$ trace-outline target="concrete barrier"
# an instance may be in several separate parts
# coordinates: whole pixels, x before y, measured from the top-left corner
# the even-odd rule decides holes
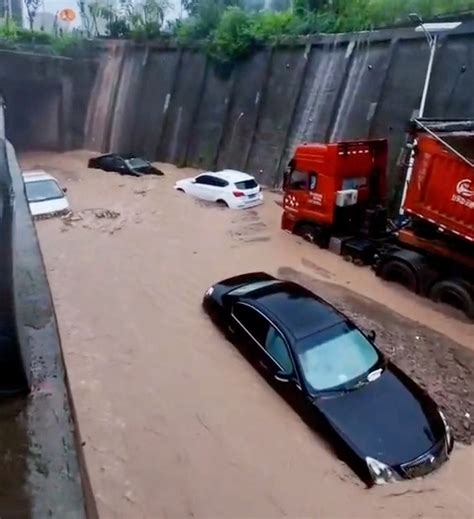
[[[4,131],[4,102],[0,95],[0,397],[26,393],[28,389],[28,384],[23,364],[16,326],[13,266],[14,228],[14,200],[15,196],[7,158],[7,152]]]
[[[16,392],[30,390],[28,397],[0,401],[0,457],[2,464],[0,475],[0,517],[19,517],[71,519],[96,518],[97,512],[83,456],[82,445],[63,358],[52,299],[37,237],[26,199],[22,177],[13,146],[0,138],[0,182],[10,190],[2,189],[0,231],[0,259],[2,267],[0,273],[0,334],[8,333],[8,369],[15,374],[13,388]],[[5,382],[4,374],[5,350],[0,339],[0,385]],[[9,255],[5,244],[13,245]],[[11,209],[14,196],[14,213]]]

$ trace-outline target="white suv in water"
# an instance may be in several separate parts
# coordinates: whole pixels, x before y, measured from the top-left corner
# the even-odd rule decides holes
[[[70,212],[70,208],[68,200],[65,194],[66,190],[60,187],[56,179],[52,176],[41,170],[35,171],[27,171],[23,172],[23,178],[25,186],[26,194],[31,213],[33,217],[50,216],[62,215]]]
[[[234,209],[240,209],[254,207],[263,203],[263,196],[260,186],[252,176],[242,172],[231,170],[225,170],[217,172],[207,172],[192,178],[187,178],[176,182],[175,189],[193,196],[200,199],[221,204]]]

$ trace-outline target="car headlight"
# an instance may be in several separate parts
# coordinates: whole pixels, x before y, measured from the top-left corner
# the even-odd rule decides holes
[[[212,286],[210,287],[206,290],[205,295],[206,297],[210,297],[213,293],[214,291],[214,287]]]
[[[376,459],[370,457],[366,457],[365,460],[370,474],[372,478],[374,483],[379,485],[387,483],[395,482],[398,478],[397,474],[387,465],[383,463]]]
[[[446,443],[449,449],[451,445],[453,440],[451,428],[448,423],[446,418],[444,414],[440,409],[439,413],[444,425],[446,437]]]

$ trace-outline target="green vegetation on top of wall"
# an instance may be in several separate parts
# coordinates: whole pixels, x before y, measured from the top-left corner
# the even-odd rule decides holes
[[[8,24],[0,24],[0,46],[13,49],[25,47],[30,48],[39,48],[48,53],[58,55],[69,55],[87,44],[86,40],[78,34],[72,33],[67,33],[55,35],[42,31],[29,30],[18,27],[11,19]]]
[[[87,11],[84,7],[80,12],[84,28],[83,34],[60,34],[52,35],[37,31],[30,31],[16,27],[12,21],[0,27],[0,40],[22,43],[47,44],[57,53],[66,54],[79,45],[81,37],[89,38],[102,36],[140,41],[174,39],[179,45],[204,45],[210,57],[218,63],[229,64],[248,55],[259,46],[277,44],[295,37],[326,33],[351,32],[409,24],[409,13],[416,13],[425,20],[449,14],[474,12],[474,0],[291,0],[291,9],[280,11],[268,11],[249,8],[255,0],[182,0],[182,4],[189,14],[187,18],[169,23],[167,27],[163,27],[166,12],[170,5],[168,0],[145,0],[138,9],[131,1],[120,13],[109,6],[104,7],[96,2],[89,2]],[[106,28],[106,35],[101,35],[99,29],[101,19]]]
[[[230,62],[246,56],[258,45],[282,43],[285,39],[322,33],[336,33],[362,31],[402,24],[410,25],[409,14],[416,13],[425,20],[448,14],[474,11],[474,0],[293,0],[292,9],[284,11],[262,11],[254,12],[242,9],[239,0],[187,0],[192,2],[191,16],[175,25],[174,30],[179,42],[188,44],[200,39],[206,42],[210,56],[218,62]]]

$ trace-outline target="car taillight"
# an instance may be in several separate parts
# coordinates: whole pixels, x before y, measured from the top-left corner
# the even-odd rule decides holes
[[[241,191],[234,191],[233,194],[235,197],[239,197],[246,196],[244,195],[246,194]]]

